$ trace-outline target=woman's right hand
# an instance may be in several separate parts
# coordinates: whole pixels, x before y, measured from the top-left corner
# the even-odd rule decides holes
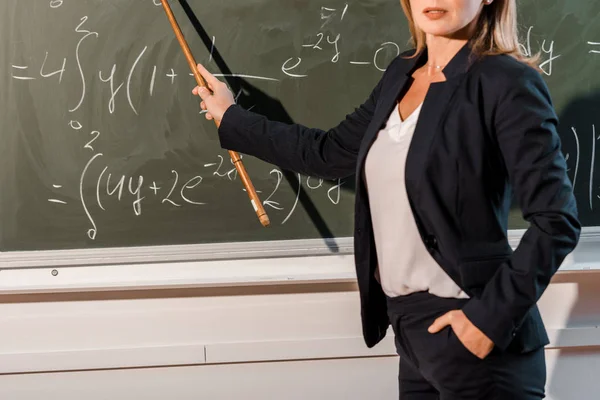
[[[208,87],[208,88],[197,86],[193,89],[192,94],[200,96],[202,100],[200,104],[201,109],[207,111],[205,114],[206,119],[210,120],[214,119],[218,122],[221,121],[225,112],[231,105],[235,104],[234,96],[224,82],[222,82],[209,72],[201,64],[197,64],[197,68],[199,72],[203,77]]]

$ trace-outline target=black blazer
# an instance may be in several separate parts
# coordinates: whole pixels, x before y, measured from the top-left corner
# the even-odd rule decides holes
[[[406,189],[422,239],[435,260],[470,297],[463,309],[467,317],[501,349],[524,352],[549,344],[548,337],[536,304],[563,260],[576,246],[580,233],[576,204],[556,128],[558,122],[547,87],[538,72],[506,55],[475,58],[466,44],[443,70],[447,81],[431,84],[423,104],[406,160]],[[427,51],[411,59],[412,50],[394,58],[366,101],[337,126],[328,131],[275,122],[235,105],[228,108],[221,122],[219,134],[222,147],[252,155],[286,169],[328,179],[356,175],[354,248],[356,270],[360,296],[363,336],[368,347],[374,347],[385,335],[389,324],[384,293],[374,274],[377,260],[369,206],[363,172],[366,154],[394,107],[410,85],[412,72],[426,62]],[[507,220],[513,192],[529,225],[514,253],[507,239]]]

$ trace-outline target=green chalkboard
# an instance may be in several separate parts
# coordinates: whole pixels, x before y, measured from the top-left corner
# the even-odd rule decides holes
[[[0,4],[0,124],[0,251],[71,249],[260,241],[352,236],[353,223],[353,179],[326,181],[291,173],[248,156],[242,158],[271,219],[271,227],[261,227],[225,150],[220,148],[214,123],[204,118],[191,91],[195,82],[158,0],[3,0]],[[366,98],[391,60],[408,46],[408,30],[398,0],[343,1],[339,0],[284,1],[278,0],[184,0],[169,2],[197,60],[228,82],[240,105],[276,120],[327,129],[341,120]],[[541,64],[561,119],[560,132],[584,225],[600,225],[600,171],[594,176],[594,163],[600,139],[600,24],[600,3],[581,0],[519,1],[523,47],[531,52],[542,51]],[[524,227],[516,213],[510,228]]]

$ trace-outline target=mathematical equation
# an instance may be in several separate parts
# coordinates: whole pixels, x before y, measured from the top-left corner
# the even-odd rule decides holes
[[[591,140],[587,141],[587,143],[591,143],[591,158],[589,164],[589,182],[585,182],[588,186],[588,202],[590,210],[594,209],[593,205],[594,195],[594,189],[600,189],[600,187],[595,187],[594,183],[595,163],[597,143],[600,139],[600,131],[597,136],[595,125],[593,123],[588,134]],[[572,181],[573,187],[575,189],[578,182],[578,176],[580,164],[581,144],[580,136],[582,132],[578,133],[574,126],[570,128],[572,132],[575,140],[576,146],[575,151],[574,169]],[[568,165],[571,164],[570,159],[570,153],[566,153],[565,157]],[[600,194],[595,196],[600,200]],[[569,172],[573,168],[568,168]]]
[[[172,179],[169,184],[160,186],[157,182],[142,175],[128,176],[109,170],[108,166],[103,164],[104,153],[96,150],[102,130],[89,130],[75,118],[66,118],[65,123],[71,130],[88,135],[82,143],[82,150],[92,152],[80,175],[78,201],[89,221],[88,238],[95,241],[99,230],[94,214],[93,207],[106,212],[106,200],[110,198],[131,203],[131,211],[137,216],[143,215],[144,202],[154,197],[167,207],[202,206],[207,204],[203,182],[206,178],[236,180],[238,172],[221,154],[203,164],[203,170],[189,176],[183,176],[175,169],[170,170]],[[185,78],[191,88],[195,83],[192,73],[177,71],[173,68],[144,64],[148,46],[139,49],[131,65],[118,65],[113,63],[111,69],[94,71],[92,82],[81,60],[82,51],[95,38],[101,35],[90,26],[89,16],[82,16],[73,28],[79,39],[74,50],[74,60],[66,57],[56,59],[47,51],[41,54],[44,60],[36,65],[11,64],[11,78],[18,81],[30,81],[38,79],[57,79],[60,86],[66,72],[72,69],[80,78],[81,89],[78,96],[68,108],[69,113],[74,113],[81,109],[88,95],[88,88],[99,82],[110,94],[105,105],[111,115],[116,113],[118,101],[126,102],[133,113],[140,114],[133,100],[134,82],[143,82],[138,77],[146,70],[150,69],[149,80],[145,81],[146,93],[152,98],[158,84],[175,86],[179,79]],[[348,13],[352,11],[348,2],[342,8],[321,7],[317,16],[320,20],[320,30],[314,34],[313,40],[302,45],[303,51],[312,53],[311,57],[321,56],[333,64],[342,64],[343,36],[334,29],[343,24]],[[296,174],[297,183],[295,200],[289,204],[283,204],[279,196],[284,173],[275,167],[269,173],[274,179],[274,185],[266,194],[263,206],[286,214],[280,224],[285,224],[296,210],[301,191],[326,190],[325,194],[333,206],[340,204],[342,180],[333,181],[330,188],[325,187],[323,180]],[[519,44],[523,53],[530,56],[539,51],[542,55],[539,66],[546,75],[551,76],[561,54],[555,47],[555,41],[544,38],[537,49],[532,39],[535,27],[528,26],[525,43]],[[239,77],[247,79],[279,82],[289,78],[301,79],[309,77],[309,73],[303,69],[303,60],[299,55],[281,59],[281,76],[271,77],[252,74],[214,74],[218,77]],[[371,67],[378,71],[385,72],[385,63],[389,61],[389,51],[396,55],[400,54],[401,48],[396,42],[389,41],[379,44],[369,59],[347,61],[349,65]],[[574,186],[578,184],[578,175],[580,168],[580,138],[576,128],[571,127],[577,146],[574,156],[565,155],[573,175]],[[594,193],[594,164],[596,143],[600,138],[592,124],[592,156],[590,164],[589,195],[589,208],[593,209]],[[600,42],[586,41],[589,54],[600,54]],[[49,8],[58,9],[67,4],[68,0],[53,0],[48,2]],[[84,195],[84,187],[95,187],[95,195],[92,201]],[[64,200],[53,196],[48,201],[59,206],[69,204]],[[217,40],[213,35],[209,58],[210,62]],[[120,80],[116,78],[119,71],[127,71],[126,79]],[[161,7],[160,0],[148,0],[148,4]],[[92,166],[102,169],[98,175],[91,175]],[[63,186],[56,182],[52,187],[58,192]]]
[[[115,113],[119,94],[123,94],[131,110],[137,115],[138,111],[132,99],[132,83],[143,65],[142,61],[148,47],[144,47],[135,58],[124,81],[116,81],[118,67],[115,63],[109,71],[98,71],[96,76],[97,82],[91,82],[81,56],[87,45],[92,46],[94,38],[99,38],[101,34],[90,27],[89,16],[82,16],[74,28],[74,32],[79,35],[74,51],[75,66],[70,69],[80,77],[81,90],[79,95],[68,108],[70,118],[65,119],[65,124],[71,131],[78,132],[82,150],[90,153],[79,175],[79,187],[76,205],[82,209],[90,223],[86,233],[89,240],[96,240],[101,229],[98,225],[97,213],[109,211],[109,200],[129,203],[134,216],[143,216],[145,202],[158,202],[166,207],[204,206],[210,203],[210,193],[215,180],[237,181],[237,170],[231,161],[218,153],[213,160],[205,162],[197,173],[185,176],[175,169],[170,169],[171,180],[156,180],[143,175],[128,176],[112,170],[107,164],[107,155],[101,149],[102,129],[87,129],[85,123],[75,118],[89,96],[89,88],[100,82],[112,93],[106,105],[110,114]],[[342,180],[327,182],[322,179],[296,174],[296,182],[289,182],[294,188],[295,196],[282,195],[284,175],[280,169],[274,168],[269,171],[267,183],[273,186],[264,192],[263,206],[268,209],[275,210],[282,218],[279,224],[284,225],[296,211],[302,191],[322,191],[328,203],[337,206],[341,200]],[[56,60],[46,50],[42,62],[34,68],[30,65],[12,65],[12,78],[18,81],[30,81],[38,79],[56,79],[59,85],[63,84],[63,79],[69,72],[69,61],[66,57]],[[46,200],[58,207],[71,206],[72,201],[61,197],[60,193],[65,189],[61,182],[53,182],[54,195]],[[152,96],[159,78],[158,65],[153,65],[147,95]],[[171,68],[163,75],[169,85],[175,85],[180,74]],[[279,79],[243,74],[220,75],[216,76],[237,76],[245,78],[278,81]],[[49,8],[58,9],[69,3],[63,0],[49,1]],[[160,0],[153,0],[153,5],[160,6]],[[94,188],[92,197],[86,189]],[[191,89],[193,80],[188,77]],[[240,183],[239,190],[246,191]],[[183,76],[194,76],[188,72]]]
[[[171,169],[172,183],[165,187],[160,187],[154,179],[150,184],[141,174],[135,177],[123,175],[113,179],[113,175],[108,166],[104,166],[98,176],[91,176],[89,172],[92,164],[100,163],[104,154],[94,148],[96,140],[101,136],[100,131],[94,130],[89,132],[90,139],[81,147],[93,153],[82,170],[79,183],[79,201],[91,225],[87,232],[88,238],[95,240],[98,232],[98,228],[89,203],[84,194],[84,187],[89,186],[89,180],[95,188],[95,197],[93,201],[98,208],[106,212],[104,201],[106,197],[114,197],[120,202],[126,200],[124,196],[131,196],[132,212],[137,216],[142,215],[142,204],[147,195],[159,198],[161,203],[180,208],[183,204],[200,206],[208,204],[197,197],[204,195],[200,186],[206,174],[217,179],[237,180],[237,169],[226,162],[223,156],[217,155],[217,161],[203,164],[207,173],[202,175],[198,174],[188,179],[183,182],[178,171]],[[275,185],[263,202],[263,206],[279,211],[290,210],[280,224],[285,224],[295,211],[302,189],[313,191],[325,188],[323,179],[297,174],[297,193],[293,204],[285,206],[276,198],[283,179],[283,174],[280,169],[274,168],[269,172],[276,177]],[[344,182],[338,179],[335,185],[327,189],[326,195],[331,204],[338,205],[341,199],[341,188]],[[71,120],[67,125],[74,131],[84,131],[83,126],[79,121]],[[57,198],[48,198],[49,202],[67,206],[68,202]],[[63,185],[53,184],[53,189],[61,189]],[[263,193],[259,189],[256,193]]]
[[[138,111],[132,100],[132,82],[142,82],[133,78],[147,67],[152,71],[149,80],[145,82],[148,94],[151,98],[155,92],[156,85],[161,81],[174,87],[178,79],[185,77],[191,87],[194,83],[190,71],[182,72],[170,67],[160,67],[156,65],[144,65],[144,58],[149,46],[142,47],[130,66],[120,66],[115,63],[109,71],[97,71],[95,79],[105,85],[110,92],[106,106],[111,114],[115,113],[117,100],[120,92],[133,112],[138,116]],[[13,80],[30,80],[56,77],[60,85],[70,61],[67,57],[55,61],[47,50],[40,65],[11,65]],[[554,40],[543,39],[537,50],[531,38],[535,27],[531,26],[527,30],[525,43],[519,44],[524,55],[531,56],[537,52],[542,53],[539,65],[544,74],[551,76],[556,62],[562,55],[556,51]],[[99,33],[85,28],[89,16],[83,16],[74,31],[82,35],[75,49],[75,68],[81,79],[81,96],[69,109],[69,113],[79,109],[85,100],[86,88],[91,83],[86,80],[87,75],[82,66],[80,56],[84,41],[99,37]],[[329,53],[326,57],[332,63],[339,65],[342,53],[340,33],[326,35],[324,31],[318,31],[313,42],[303,44],[302,47],[308,49],[315,55]],[[284,76],[276,77],[237,73],[229,74],[213,74],[218,77],[238,77],[251,80],[259,80],[279,82],[284,78],[305,78],[309,76],[308,72],[302,70],[303,60],[301,56],[293,56],[281,61],[281,71]],[[349,64],[359,66],[370,66],[381,72],[385,71],[386,65],[390,60],[388,53],[392,52],[394,56],[400,54],[402,48],[395,42],[388,40],[375,49],[370,60],[350,60]],[[346,2],[344,8],[340,9],[322,6],[320,11],[321,29],[327,27],[330,31],[338,24],[342,24],[346,15],[350,10],[350,5]],[[590,54],[600,54],[600,42],[586,41]],[[128,71],[126,80],[119,82],[115,78],[121,67]],[[59,8],[63,6],[64,0],[49,1],[50,8]],[[213,36],[209,57],[209,63],[212,58],[217,37]],[[153,6],[160,7],[160,0],[152,0]],[[48,64],[55,65],[51,69]]]

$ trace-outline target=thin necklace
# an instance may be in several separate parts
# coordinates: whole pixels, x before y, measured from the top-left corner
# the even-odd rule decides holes
[[[441,69],[445,66],[443,65],[436,65],[428,64],[428,66],[436,69]]]

